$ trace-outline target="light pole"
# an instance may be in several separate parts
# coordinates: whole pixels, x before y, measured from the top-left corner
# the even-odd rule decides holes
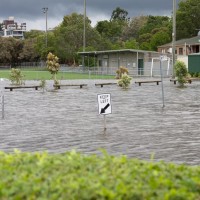
[[[45,13],[46,19],[46,31],[45,29],[46,37],[46,49],[48,44],[47,31],[47,17],[48,7],[43,7],[45,8],[42,8],[44,15]]]
[[[86,0],[84,0],[84,9],[83,24],[84,24],[83,31],[83,52],[85,52],[86,40]],[[83,55],[82,61],[82,65],[84,68],[85,64],[85,59]]]
[[[173,77],[175,77],[175,71],[174,67],[175,63],[175,49],[176,35],[176,0],[173,0],[173,24],[172,39],[172,65],[173,73]]]

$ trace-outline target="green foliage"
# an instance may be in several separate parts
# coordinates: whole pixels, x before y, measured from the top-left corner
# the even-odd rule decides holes
[[[15,63],[19,62],[19,54],[21,53],[23,46],[23,41],[10,37],[6,38],[2,37],[0,37],[0,46],[1,50],[0,55],[0,63],[10,63],[13,67]]]
[[[40,82],[40,86],[43,90],[43,92],[44,92],[46,85],[46,80],[45,79],[41,79]]]
[[[127,49],[139,49],[139,45],[137,41],[134,39],[130,39],[132,40],[127,40],[124,45],[124,48]]]
[[[161,28],[159,29],[155,29],[152,31],[152,35],[150,41],[151,50],[155,50],[156,51],[158,47],[159,46],[163,44],[165,44],[171,41],[171,38],[167,28]]]
[[[23,80],[24,76],[21,71],[22,70],[18,69],[12,68],[10,72],[9,78],[12,83],[12,84],[21,85],[23,84]]]
[[[47,61],[46,62],[48,71],[53,75],[54,84],[56,85],[59,84],[57,80],[56,75],[58,73],[60,66],[58,62],[59,60],[59,58],[50,52],[49,52],[47,57]]]
[[[98,200],[102,199],[113,200],[170,200],[174,199],[189,200],[195,200],[200,199],[200,167],[196,166],[194,167],[183,165],[177,165],[172,163],[158,162],[150,162],[134,159],[130,159],[125,156],[112,156],[105,153],[101,156],[92,155],[88,156],[80,154],[74,151],[58,154],[49,154],[44,152],[28,153],[23,153],[16,151],[13,153],[8,153],[0,152],[0,175],[1,179],[0,188],[0,199],[20,199],[67,200]]]
[[[118,81],[118,85],[124,89],[127,89],[131,83],[131,79],[133,79],[125,73],[123,74],[122,75],[122,76],[120,80]]]
[[[26,39],[25,41],[24,39],[22,51],[19,53],[19,57],[18,57],[21,62],[27,62],[38,61],[40,57],[39,53],[38,52],[35,47],[36,39]]]
[[[140,36],[141,35],[148,33],[149,33],[153,32],[151,31],[157,28],[161,28],[165,27],[166,28],[168,27],[169,29],[171,23],[170,18],[166,16],[155,16],[149,15],[146,22],[143,27],[142,26],[139,32]],[[170,34],[170,29],[169,32]]]
[[[176,21],[177,27],[176,36],[177,40],[185,38],[189,38],[197,35],[198,31],[200,27],[200,11],[199,13],[200,7],[200,0],[184,0],[180,1],[179,0],[178,8],[176,14]],[[187,25],[187,26],[185,25],[186,23]]]
[[[186,83],[186,80],[188,73],[185,63],[181,61],[176,61],[174,68],[175,66],[175,74],[177,78],[178,82],[181,88],[182,87],[184,86],[184,83]]]
[[[137,16],[139,17],[134,17],[130,19],[129,23],[125,24],[124,28],[123,26],[122,36],[123,40],[130,40],[135,39],[136,41],[139,37],[139,32],[141,29],[147,22],[148,17],[146,16]]]
[[[110,21],[115,20],[123,21],[127,21],[130,19],[126,16],[128,16],[128,12],[125,10],[119,7],[118,7],[114,10],[113,10]]]
[[[122,66],[116,71],[117,75],[116,78],[119,79],[121,79],[123,74],[126,74],[124,73],[128,74],[129,73],[127,68]]]

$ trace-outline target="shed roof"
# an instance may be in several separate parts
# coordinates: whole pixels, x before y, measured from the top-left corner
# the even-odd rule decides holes
[[[118,50],[112,50],[96,51],[82,52],[78,52],[78,54],[88,56],[92,56],[93,54],[93,56],[102,54],[117,53],[125,53],[129,52],[136,53],[145,53],[143,54],[148,53],[152,53],[156,54],[154,53],[160,54],[159,52],[153,51],[138,50],[134,49],[122,49]]]

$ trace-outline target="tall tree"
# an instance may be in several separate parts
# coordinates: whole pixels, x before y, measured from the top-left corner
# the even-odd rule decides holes
[[[147,20],[143,27],[140,29],[139,33],[140,35],[148,33],[151,33],[152,30],[156,28],[158,28],[165,27],[169,29],[169,33],[171,30],[170,31],[171,25],[171,19],[167,16],[155,16],[149,15],[147,18]]]
[[[64,16],[63,21],[60,26],[57,27],[54,33],[55,33],[56,41],[56,55],[59,55],[59,57],[62,62],[66,62],[69,64],[76,64],[78,59],[77,52],[83,50],[83,15],[75,13],[70,14],[72,15]],[[100,34],[91,26],[91,22],[87,17],[86,20],[86,24],[85,22],[86,28],[86,47],[89,46],[95,46],[98,50],[98,46],[101,44],[96,41],[101,41],[100,38]]]
[[[200,0],[181,0],[179,3],[179,5],[176,16],[176,38],[179,39],[187,38],[192,37],[197,35],[198,31],[200,28]]]
[[[98,22],[96,26],[96,30],[100,33],[102,37],[106,38],[113,42],[116,42],[121,37],[122,31],[122,26],[118,21],[114,20],[115,21],[109,21],[106,20]]]
[[[36,38],[32,38],[34,39],[25,39],[23,42],[23,46],[22,50],[19,54],[19,60],[22,61],[30,62],[34,61],[38,61],[40,57],[39,53],[36,49],[35,47],[36,43]]]
[[[126,16],[128,16],[128,12],[125,10],[119,7],[118,7],[114,10],[113,10],[110,20],[110,21],[117,20],[122,21],[126,21],[130,19]]]
[[[19,55],[22,50],[23,46],[23,42],[22,41],[11,37],[7,38],[0,37],[0,50],[1,48],[0,55],[0,62],[3,63],[8,63],[12,65],[13,66],[15,66],[15,63],[19,62]]]
[[[139,17],[135,17],[131,18],[131,19],[124,27],[122,32],[122,36],[123,40],[124,40],[128,39],[133,38],[137,39],[139,36],[139,32],[142,27],[147,23],[148,17],[146,16],[137,16]]]

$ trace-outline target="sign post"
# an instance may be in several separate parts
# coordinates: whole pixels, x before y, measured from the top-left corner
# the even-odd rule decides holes
[[[98,103],[98,108],[99,114],[104,116],[104,130],[106,130],[106,116],[107,114],[111,114],[112,113],[111,100],[111,95],[109,94],[99,94],[97,95]]]
[[[2,119],[4,119],[4,79],[2,78],[0,78],[0,100],[2,115]]]
[[[2,95],[1,98],[2,112],[2,119],[4,119],[4,95]]]
[[[162,66],[162,62],[167,60],[167,56],[163,55],[161,55],[160,58],[160,71],[161,79],[162,91],[162,95],[163,109],[165,107],[164,98],[164,93],[163,80]]]

